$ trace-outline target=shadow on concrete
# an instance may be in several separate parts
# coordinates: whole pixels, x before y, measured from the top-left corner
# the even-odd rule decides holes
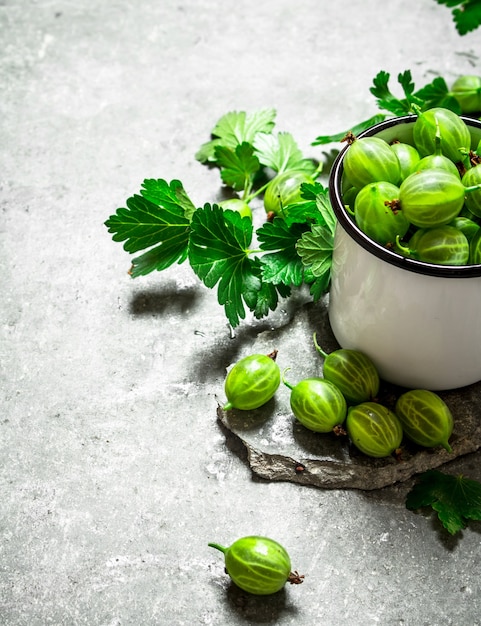
[[[179,290],[178,286],[166,284],[153,289],[147,289],[139,292],[134,295],[130,303],[130,313],[135,316],[152,316],[161,315],[168,313],[187,314],[195,306],[199,296],[198,288],[194,286]]]
[[[237,616],[245,620],[250,624],[277,624],[282,615],[287,613],[294,618],[297,613],[296,607],[287,603],[287,596],[285,588],[274,594],[266,596],[256,596],[243,591],[232,582],[227,590],[227,599],[232,609]]]

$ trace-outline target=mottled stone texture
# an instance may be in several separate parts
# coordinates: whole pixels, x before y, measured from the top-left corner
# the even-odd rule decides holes
[[[336,132],[377,112],[368,86],[380,68],[395,74],[409,68],[420,85],[441,73],[449,81],[461,73],[479,73],[479,32],[461,38],[454,29],[449,11],[432,0],[351,1],[178,1],[0,0],[0,231],[2,276],[0,365],[2,408],[0,418],[0,622],[5,626],[83,625],[90,626],[217,625],[227,624],[460,626],[480,624],[479,523],[451,539],[429,515],[406,511],[403,501],[412,481],[375,491],[319,489],[286,482],[270,482],[254,477],[242,451],[220,426],[216,414],[227,365],[256,349],[279,349],[279,360],[296,378],[319,370],[310,340],[317,321],[315,309],[303,293],[265,321],[247,320],[232,337],[215,296],[201,285],[186,264],[134,281],[127,276],[130,260],[120,244],[112,242],[103,223],[148,178],[181,179],[196,205],[221,198],[219,174],[198,164],[193,156],[219,117],[227,111],[276,107],[279,130],[291,131],[306,155],[323,158],[324,150],[310,145],[317,135]],[[230,585],[219,554],[206,546],[210,540],[226,544],[246,534],[266,534],[285,545],[306,582],[269,598],[248,597]],[[479,452],[463,456],[445,468],[481,479]],[[270,409],[285,415],[288,396],[282,392]],[[284,441],[281,425],[265,445]]]

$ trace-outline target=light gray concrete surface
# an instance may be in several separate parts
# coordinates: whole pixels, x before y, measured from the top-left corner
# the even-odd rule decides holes
[[[135,281],[128,278],[129,256],[111,240],[103,223],[146,178],[180,178],[196,204],[217,200],[220,190],[218,173],[199,165],[193,156],[219,117],[228,111],[276,107],[278,129],[292,132],[307,156],[321,157],[322,151],[309,145],[317,135],[338,131],[377,112],[368,86],[380,68],[395,74],[409,67],[419,85],[440,74],[451,80],[461,73],[479,73],[480,30],[461,38],[455,30],[448,10],[431,0],[352,1],[116,0],[102,3],[89,0],[0,0],[1,350],[0,623],[4,626],[82,625],[99,626],[269,624],[305,626],[320,625],[476,626],[480,621],[480,526],[475,524],[455,538],[448,538],[432,518],[405,510],[406,483],[374,493],[322,490],[255,480],[241,455],[228,444],[216,421],[217,398],[221,397],[226,366],[256,345],[276,346],[296,367],[310,369],[289,339],[289,324],[307,324],[303,300],[262,322],[247,320],[232,339],[222,310],[185,264]],[[246,597],[228,584],[220,554],[207,547],[209,540],[227,544],[246,534],[265,534],[285,544],[305,583],[265,599]],[[455,462],[451,467],[481,479],[480,453]]]

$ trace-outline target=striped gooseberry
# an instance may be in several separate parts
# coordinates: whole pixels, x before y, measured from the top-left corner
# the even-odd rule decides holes
[[[417,163],[416,171],[419,171],[431,169],[443,169],[449,172],[459,178],[459,171],[456,166],[454,162],[447,157],[442,154],[432,154],[424,157]]]
[[[468,262],[470,249],[469,242],[467,238],[463,232],[454,226],[446,225],[438,227],[425,229],[419,229],[410,240],[408,246],[404,247],[398,243],[398,248],[404,251],[405,255],[427,263],[442,265],[450,265],[457,266],[464,265]]]
[[[352,138],[344,157],[344,172],[349,182],[355,187],[359,189],[370,183],[382,180],[397,185],[401,177],[401,170],[398,158],[387,142],[377,137],[363,137],[358,139]]]
[[[416,172],[412,174],[401,183],[399,197],[400,206],[407,220],[414,225],[421,228],[428,228],[447,224],[458,215],[463,206],[466,189],[459,177],[442,169],[434,168]]]
[[[413,136],[414,144],[421,156],[425,156],[435,153],[437,137],[440,139],[440,146],[441,152],[455,163],[463,160],[463,153],[469,152],[471,144],[471,136],[468,128],[466,124],[457,114],[450,110],[442,107],[434,107],[419,114],[413,126]]]
[[[481,264],[481,227],[478,231],[472,238],[469,245],[470,246],[469,263],[472,264]]]
[[[422,389],[416,389],[405,392],[398,398],[394,410],[402,425],[404,433],[414,442],[424,447],[433,447],[441,445],[449,452],[453,451],[448,442],[453,430],[453,418],[449,408],[439,395],[431,391]]]
[[[382,245],[393,244],[397,236],[403,237],[409,229],[410,224],[406,218],[404,212],[397,209],[395,205],[391,206],[391,202],[399,197],[399,188],[391,183],[384,181],[370,183],[362,188],[357,195],[354,204],[354,213],[356,222],[360,229],[369,237]]]
[[[216,543],[208,543],[209,546],[221,551],[224,555],[225,567],[227,573],[235,584],[241,589],[249,593],[257,595],[268,595],[278,592],[285,586],[286,582],[293,584],[303,583],[303,577],[296,572],[291,572],[291,561],[288,553],[284,547],[276,541],[267,537],[253,535],[244,537],[237,540],[229,547],[225,547]]]
[[[448,225],[453,227],[461,231],[466,237],[468,241],[471,241],[476,233],[480,230],[481,226],[476,222],[472,219],[466,216],[459,215],[452,221]]]
[[[372,360],[364,353],[357,350],[341,348],[328,354],[320,347],[314,334],[313,339],[315,347],[324,359],[323,368],[323,377],[337,387],[344,396],[348,404],[356,404],[375,399],[379,391],[380,383],[379,374]]]
[[[345,421],[347,410],[346,400],[340,390],[331,382],[325,379],[317,377],[310,377],[302,380],[294,386],[283,378],[284,384],[291,390],[290,399],[290,404],[293,414],[300,423],[311,431],[322,433],[331,432]]]
[[[401,175],[400,178],[401,182],[409,175],[415,171],[420,159],[419,153],[415,147],[408,143],[397,141],[390,144],[392,150],[396,155],[399,162]]]
[[[284,216],[285,208],[289,205],[298,202],[302,200],[301,191],[301,185],[304,183],[314,183],[313,179],[310,175],[303,171],[287,171],[277,175],[269,182],[266,188],[263,201],[265,210],[268,214],[272,213],[276,216]]]
[[[481,218],[481,189],[476,189],[469,193],[466,194],[465,203],[468,210],[474,215]],[[479,164],[467,170],[462,177],[462,183],[467,188],[471,188],[480,184],[481,182],[481,164]]]
[[[481,111],[481,77],[473,75],[464,75],[458,77],[452,85],[451,90],[451,95],[456,99],[460,106],[462,113],[476,113]]]
[[[233,408],[243,410],[250,410],[258,408],[270,400],[274,395],[280,384],[280,370],[275,360],[277,353],[276,351],[269,355],[255,354],[242,358],[231,368],[226,377],[224,387],[227,402],[224,406],[223,410],[229,410]]]
[[[399,449],[403,436],[403,432],[401,424],[395,413],[386,407],[376,402],[365,402],[349,408],[346,423],[346,430],[352,442],[360,451],[369,456],[379,458],[390,456]]]

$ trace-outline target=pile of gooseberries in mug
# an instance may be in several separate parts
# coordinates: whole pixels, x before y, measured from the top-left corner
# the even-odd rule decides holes
[[[377,136],[355,137],[351,134],[345,137],[350,147],[345,153],[343,179],[343,199],[346,209],[362,232],[375,242],[406,257],[432,264],[448,266],[481,264],[481,145],[473,151],[471,147],[471,134],[465,120],[448,109],[436,107],[419,114],[413,126],[413,143],[408,143],[396,140],[390,143]]]

